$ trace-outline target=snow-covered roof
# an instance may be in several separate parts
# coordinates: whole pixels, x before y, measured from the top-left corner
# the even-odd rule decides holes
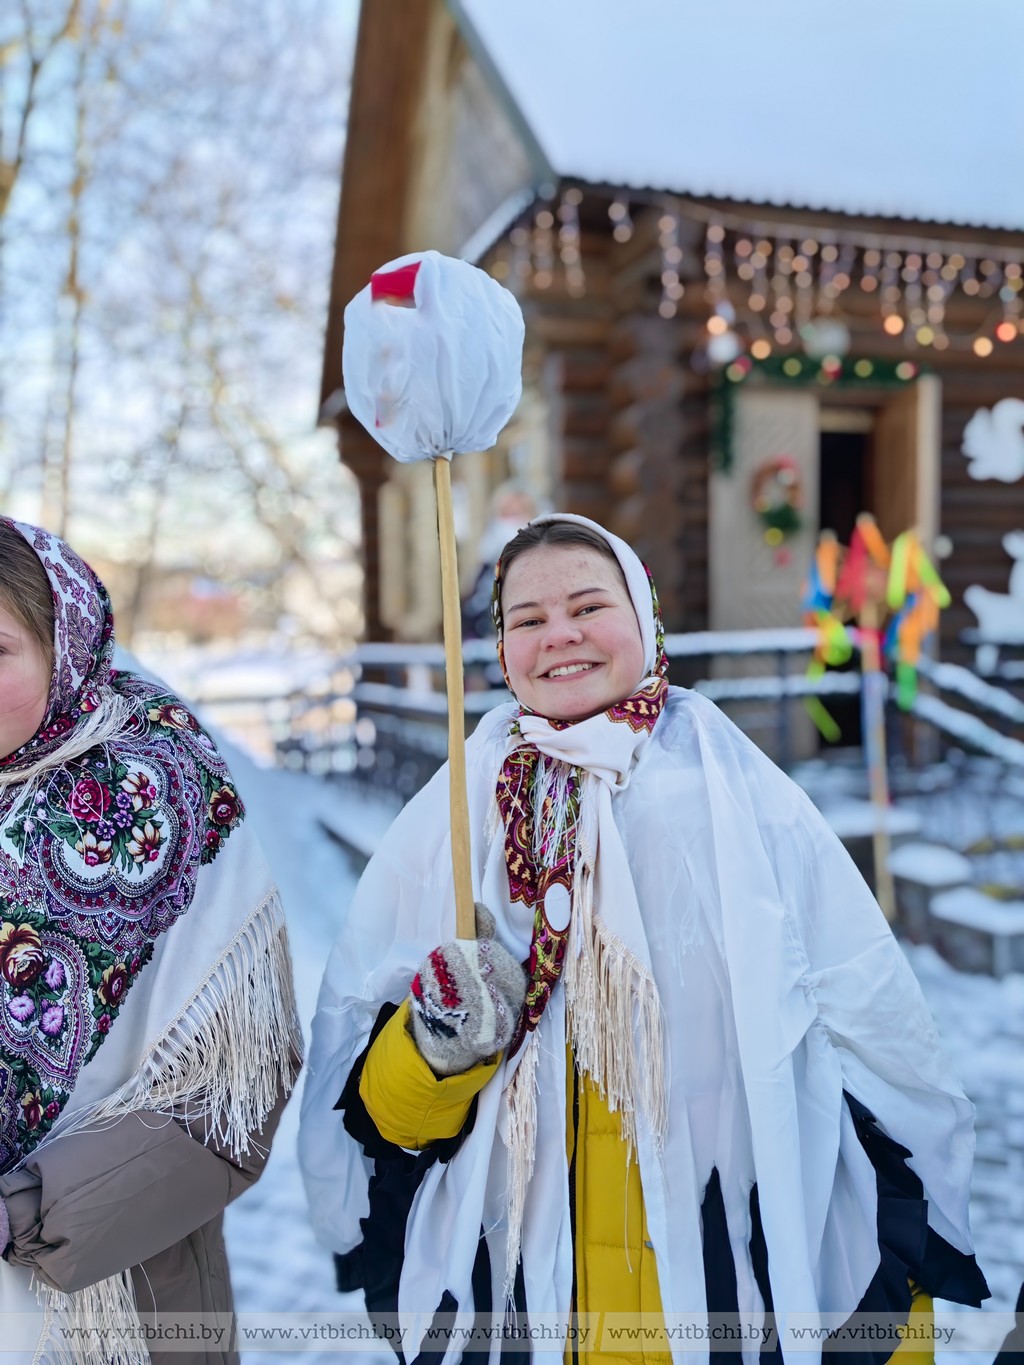
[[[1019,0],[851,0],[812,4],[802,0],[545,0],[450,0],[480,58],[496,72],[514,110],[554,174],[590,182],[870,215],[1024,229],[1024,179],[1018,172],[1024,137],[1024,85],[1019,72],[1024,40],[1024,7]]]

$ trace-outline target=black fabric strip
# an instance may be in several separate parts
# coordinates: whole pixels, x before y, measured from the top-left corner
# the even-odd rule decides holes
[[[369,1211],[359,1222],[364,1240],[348,1253],[335,1257],[337,1284],[342,1293],[363,1288],[368,1316],[380,1336],[394,1349],[401,1365],[406,1365],[403,1353],[384,1329],[384,1318],[398,1312],[398,1289],[403,1261],[406,1225],[414,1197],[428,1169],[438,1161],[449,1161],[473,1127],[478,1102],[473,1098],[464,1128],[454,1138],[438,1141],[416,1155],[386,1140],[376,1127],[359,1094],[359,1082],[370,1046],[399,1007],[389,1002],[381,1007],[366,1046],[354,1065],[335,1108],[343,1112],[344,1127],[375,1163],[368,1185]],[[446,1292],[435,1313],[446,1317],[458,1310],[457,1302]],[[421,1354],[413,1365],[427,1365],[442,1358],[433,1352]]]
[[[844,1096],[854,1121],[857,1135],[877,1174],[879,1245],[883,1252],[882,1262],[858,1310],[863,1311],[895,1311],[889,1306],[894,1297],[909,1310],[909,1290],[905,1296],[899,1290],[899,1281],[910,1277],[931,1296],[978,1307],[991,1295],[975,1256],[962,1253],[927,1225],[927,1205],[921,1180],[905,1162],[912,1153],[881,1131],[873,1114],[859,1101],[844,1090]]]
[[[912,1152],[882,1132],[870,1110],[845,1090],[844,1097],[854,1122],[857,1136],[875,1171],[878,1200],[877,1224],[880,1264],[854,1314],[895,1314],[900,1322],[906,1322],[912,1302],[911,1279],[929,1295],[978,1307],[990,1292],[975,1257],[959,1251],[927,1225],[927,1205],[921,1180],[906,1163]],[[756,1281],[767,1311],[773,1311],[767,1250],[760,1214],[756,1184],[750,1194],[751,1232],[750,1251]],[[892,1339],[871,1350],[858,1352],[826,1345],[825,1350],[837,1356],[837,1365],[883,1365],[900,1343],[894,1327]],[[770,1365],[777,1353],[762,1353],[762,1365]]]
[[[715,1167],[706,1188],[701,1210],[703,1241],[703,1257],[709,1326],[713,1332],[719,1328],[713,1339],[717,1341],[727,1340],[722,1331],[725,1317],[738,1315],[739,1310],[736,1271],[731,1247],[719,1173]],[[715,1365],[742,1365],[742,1352],[716,1350],[714,1354]]]
[[[1016,1304],[1015,1313],[1015,1326],[1007,1335],[992,1365],[1024,1365],[1024,1284],[1022,1284]]]

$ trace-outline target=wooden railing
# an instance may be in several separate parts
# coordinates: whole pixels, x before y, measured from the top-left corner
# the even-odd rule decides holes
[[[205,703],[205,713],[274,763],[321,776],[339,776],[398,801],[407,800],[445,760],[447,745],[443,647],[436,645],[370,643],[360,646],[319,683],[319,691],[302,690],[279,698],[221,698]],[[706,632],[666,637],[672,679],[720,703],[786,767],[795,755],[795,725],[799,699],[812,694],[827,697],[859,695],[861,677],[856,669],[809,678],[806,667],[816,636],[812,630],[796,629],[734,632]],[[940,743],[988,753],[1011,768],[1024,768],[1024,702],[964,668],[922,661],[922,692],[913,710],[917,722]],[[511,699],[496,670],[493,645],[488,641],[469,641],[464,648],[467,730],[488,710]]]
[[[443,647],[436,645],[366,643],[345,661],[357,677],[346,697],[292,698],[276,746],[281,763],[319,773],[344,773],[355,781],[393,792],[400,801],[414,794],[444,760],[446,751]],[[772,750],[785,767],[793,753],[793,704],[806,695],[857,695],[861,684],[856,672],[830,674],[820,679],[807,678],[806,666],[817,635],[809,629],[732,632],[706,632],[666,637],[673,679],[696,689],[722,704],[736,703],[761,730],[770,733]],[[496,669],[494,646],[490,641],[468,641],[464,647],[467,729],[471,730],[484,712],[511,699]],[[729,660],[745,660],[744,676],[729,676]],[[339,704],[348,701],[352,713],[340,713]]]

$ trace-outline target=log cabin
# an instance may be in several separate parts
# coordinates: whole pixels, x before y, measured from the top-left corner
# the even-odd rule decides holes
[[[963,598],[969,584],[1004,593],[1011,564],[1002,537],[1024,526],[1024,482],[972,476],[963,449],[966,424],[983,410],[975,431],[1024,464],[1019,408],[995,405],[1024,397],[1024,185],[1014,165],[1024,121],[1024,97],[1014,69],[1024,18],[1011,0],[897,5],[874,0],[817,11],[789,0],[771,6],[521,0],[363,0],[354,65],[323,370],[320,421],[337,427],[340,456],[360,482],[368,639],[438,640],[441,630],[430,471],[389,461],[347,412],[340,374],[344,306],[380,265],[408,251],[432,248],[475,261],[517,294],[527,321],[523,402],[496,449],[455,463],[461,555],[469,577],[492,490],[511,475],[553,506],[594,516],[634,544],[654,572],[669,631],[798,625],[801,583],[820,527],[847,538],[858,510],[873,510],[886,536],[915,525],[940,562],[954,602],[942,619],[942,653],[964,657],[961,633],[976,623]]]

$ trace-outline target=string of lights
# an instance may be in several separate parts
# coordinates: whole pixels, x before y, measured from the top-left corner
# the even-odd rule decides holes
[[[813,359],[842,358],[850,347],[850,321],[863,325],[865,309],[854,300],[876,300],[880,328],[912,350],[966,349],[983,358],[1024,336],[1024,249],[995,243],[862,230],[840,224],[818,226],[725,212],[678,198],[647,199],[618,192],[610,197],[607,209],[611,237],[619,245],[630,241],[636,230],[636,211],[656,207],[660,271],[659,316],[674,319],[687,288],[701,288],[708,307],[706,352],[711,365],[726,366],[745,353],[758,362],[788,351],[801,351]],[[511,274],[540,292],[552,288],[560,265],[566,292],[577,299],[587,292],[580,222],[584,191],[569,185],[558,195],[542,201],[510,234],[511,259],[499,258],[494,271],[501,278]],[[959,331],[949,315],[955,298],[990,304],[979,325],[976,310],[960,309]],[[702,244],[693,226],[704,228]]]

